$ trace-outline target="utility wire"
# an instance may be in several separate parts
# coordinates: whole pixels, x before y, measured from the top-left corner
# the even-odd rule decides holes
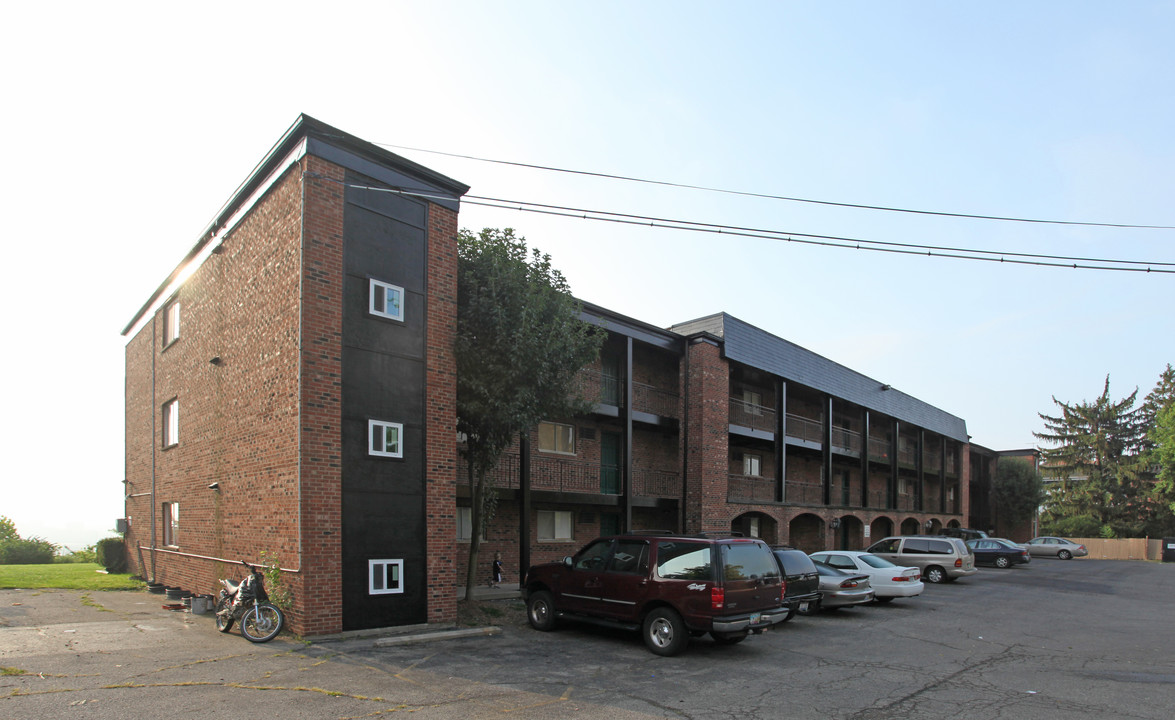
[[[621,224],[775,240],[817,246],[923,256],[1063,268],[1152,273],[1175,274],[1175,262],[1123,260],[997,251],[859,239],[836,236],[789,232],[637,215],[468,195],[461,198],[461,202],[478,206]],[[355,189],[385,192],[429,199],[452,200],[451,196],[441,196],[414,189],[363,185],[316,176]]]
[[[811,199],[674,182],[641,178],[607,173],[577,170],[512,161],[502,160],[385,143],[373,143],[384,147],[497,164],[562,173],[639,183],[750,197],[829,206],[920,215],[1052,225],[1137,229],[1174,230],[1175,226],[1100,222],[1055,220],[923,210]]]

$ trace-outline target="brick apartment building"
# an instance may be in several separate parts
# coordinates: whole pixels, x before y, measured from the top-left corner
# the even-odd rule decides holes
[[[296,598],[289,626],[305,636],[454,619],[469,539],[469,490],[456,436],[453,337],[455,331],[458,207],[467,186],[303,115],[241,185],[174,272],[152,294],[126,327],[126,535],[133,571],[149,579],[199,592],[210,592],[219,577],[240,575],[229,563],[275,555]],[[499,510],[485,531],[481,561],[486,579],[494,552],[502,552],[510,584],[527,564],[567,555],[598,534],[633,529],[742,532],[809,550],[867,545],[872,538],[966,524],[972,460],[965,421],[724,313],[663,329],[587,304],[582,313],[608,330],[600,359],[580,372],[582,390],[596,404],[589,416],[545,420],[505,454],[495,474]]]

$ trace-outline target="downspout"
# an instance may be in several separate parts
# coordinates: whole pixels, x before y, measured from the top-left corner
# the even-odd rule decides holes
[[[157,334],[157,314],[152,319],[152,338],[150,351],[152,356],[151,377],[151,395],[149,407],[151,418],[151,436],[149,440],[151,448],[151,563],[151,570],[150,574],[151,582],[157,582],[156,572],[157,522],[156,513],[160,511],[156,501],[157,455],[157,428],[156,424],[157,414],[155,410],[156,398],[156,356],[158,340]]]

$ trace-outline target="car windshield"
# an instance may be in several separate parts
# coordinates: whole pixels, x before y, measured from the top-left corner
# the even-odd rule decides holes
[[[888,568],[897,567],[895,564],[885,559],[875,555],[869,554],[863,554],[858,556],[861,561],[874,568]]]

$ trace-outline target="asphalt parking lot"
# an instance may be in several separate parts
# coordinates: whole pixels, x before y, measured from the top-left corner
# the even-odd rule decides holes
[[[736,646],[718,646],[703,637],[676,658],[660,658],[646,651],[637,635],[576,624],[543,634],[524,626],[520,602],[507,603],[498,635],[381,647],[367,639],[304,644],[286,636],[263,646],[214,631],[211,618],[160,611],[158,598],[144,593],[91,593],[0,591],[0,666],[24,672],[0,676],[0,718],[119,718],[161,710],[178,717],[236,712],[296,718],[359,718],[411,711],[414,717],[761,718],[1170,718],[1175,704],[1175,564],[1089,560],[1061,561],[1037,558],[1027,568],[989,569],[953,584],[929,585],[921,597],[800,618]]]

